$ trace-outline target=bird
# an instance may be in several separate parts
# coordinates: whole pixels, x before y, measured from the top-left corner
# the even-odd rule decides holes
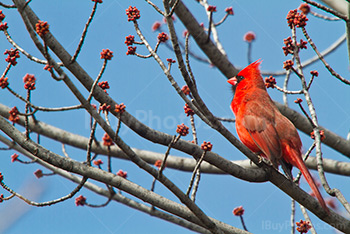
[[[234,96],[230,106],[236,118],[235,124],[237,133],[242,143],[255,153],[271,162],[272,166],[278,170],[278,166],[281,165],[287,176],[291,179],[293,179],[291,172],[293,166],[300,170],[323,209],[329,212],[328,208],[314,180],[304,162],[302,158],[302,143],[295,127],[291,121],[282,115],[267,92],[265,84],[260,72],[259,67],[262,61],[259,59],[243,69],[235,76],[229,79],[227,82],[233,86]]]

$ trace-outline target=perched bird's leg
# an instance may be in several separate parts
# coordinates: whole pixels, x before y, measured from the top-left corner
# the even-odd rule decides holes
[[[293,166],[282,159],[281,161],[280,159],[280,163],[284,172],[287,177],[293,181],[293,177],[292,172],[291,174],[292,168]]]

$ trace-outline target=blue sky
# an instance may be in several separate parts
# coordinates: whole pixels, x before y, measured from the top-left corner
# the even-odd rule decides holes
[[[189,120],[183,112],[184,103],[178,95],[153,59],[142,59],[135,56],[126,56],[125,36],[136,35],[132,23],[127,22],[125,10],[130,5],[138,7],[141,12],[139,25],[147,40],[155,46],[157,34],[150,29],[154,21],[162,21],[162,17],[143,1],[114,1],[100,3],[77,62],[92,76],[96,77],[102,65],[100,53],[105,47],[115,52],[101,80],[108,80],[111,88],[108,92],[117,102],[124,102],[128,112],[149,126],[169,134],[175,134],[176,125],[183,123],[189,125]],[[33,208],[14,198],[11,202],[0,204],[0,221],[16,208],[28,210],[5,231],[10,234],[18,233],[192,233],[185,229],[131,209],[115,202],[104,208],[75,207],[74,199],[49,207]],[[288,11],[298,7],[302,1],[238,1],[209,1],[218,7],[213,19],[217,22],[224,16],[224,8],[232,6],[236,14],[217,29],[222,43],[231,62],[236,66],[243,67],[247,65],[247,44],[242,38],[247,31],[254,31],[257,37],[253,45],[252,60],[264,59],[260,69],[271,71],[281,70],[286,58],[282,52],[283,40],[291,35],[285,19]],[[198,205],[210,216],[237,227],[241,228],[239,218],[232,216],[232,210],[241,204],[245,209],[245,221],[249,231],[256,233],[289,233],[290,198],[270,183],[257,184],[244,182],[230,176],[220,175],[203,175],[197,197]],[[317,62],[304,70],[306,75],[311,70],[318,70],[319,74],[310,90],[320,124],[345,138],[349,131],[350,112],[348,87],[330,75],[321,63]],[[69,52],[73,54],[93,5],[91,1],[48,1],[37,0],[29,3],[40,19],[49,23],[51,32]],[[51,200],[68,194],[76,185],[58,176],[47,177],[37,180],[32,173],[39,168],[45,170],[40,165],[25,165],[10,162],[11,151],[0,151],[0,171],[5,175],[5,183],[17,191],[43,190],[37,201]],[[40,106],[57,107],[79,104],[63,83],[54,81],[42,66],[29,61],[22,55],[17,66],[12,68],[8,75],[11,87],[25,96],[22,79],[26,73],[34,74],[37,79],[37,88],[32,97],[33,103]],[[211,111],[217,116],[234,117],[228,105],[233,97],[225,77],[218,70],[195,60],[190,61],[197,81],[199,92]],[[37,113],[37,119],[74,133],[89,136],[89,118],[82,110],[65,113]],[[324,50],[345,32],[344,22],[329,22],[310,16],[306,28],[320,50]],[[238,160],[246,158],[222,137],[196,118],[199,142],[208,141],[213,142],[213,151],[230,160]],[[33,55],[42,58],[32,42],[16,9],[3,9],[9,26],[9,32],[15,41]],[[152,178],[130,162],[123,160],[114,160],[112,167],[115,172],[122,169],[128,172],[128,179],[147,188],[152,184]],[[346,45],[342,44],[333,54],[325,57],[329,64],[339,73],[345,77],[349,75],[349,63]],[[131,147],[165,153],[166,147],[149,143],[122,125],[121,136]],[[191,174],[166,168],[165,174],[179,187],[186,190]],[[350,187],[343,185],[349,182],[349,177],[327,175],[331,186],[338,187],[349,201]],[[0,90],[1,103],[11,107],[16,105],[22,113],[25,106],[5,90]],[[208,24],[204,9],[195,1],[185,1],[200,23]],[[327,158],[348,161],[344,156],[324,145],[322,154]],[[85,189],[78,193],[86,196],[89,203],[100,204],[106,200]],[[43,137],[41,143],[53,151],[62,155],[61,144]],[[67,146],[68,155],[79,161],[84,161],[86,152]],[[312,220],[319,228],[317,233],[333,233],[332,229],[311,215]],[[162,59],[175,58],[169,49],[161,45],[158,52]],[[174,63],[171,73],[182,87],[184,82]],[[314,54],[309,46],[301,53],[302,61],[311,58]],[[156,191],[171,199],[178,200],[157,183]],[[11,48],[4,36],[0,36],[0,52]],[[312,143],[310,137],[300,133],[306,151]],[[276,90],[268,90],[273,99],[281,101],[283,96]],[[293,75],[290,89],[295,90],[300,88],[297,77]],[[181,36],[184,28],[180,21],[176,20],[177,33]],[[291,96],[289,100],[291,108],[300,111],[293,102],[298,96]],[[202,56],[201,52],[191,40],[191,50]],[[147,54],[146,49],[138,46],[137,53]],[[284,77],[276,77],[278,85],[282,86]],[[225,124],[231,131],[235,133],[234,124]],[[97,138],[102,139],[103,131],[98,128]],[[172,150],[171,155],[185,156],[180,152]],[[309,186],[303,180],[302,187],[309,192]],[[298,207],[296,220],[303,219]],[[1,70],[7,66],[4,60],[0,60]],[[118,121],[111,119],[111,123],[116,126]],[[161,1],[153,2],[161,6]],[[164,24],[161,29],[167,30]],[[303,36],[298,32],[299,39]]]

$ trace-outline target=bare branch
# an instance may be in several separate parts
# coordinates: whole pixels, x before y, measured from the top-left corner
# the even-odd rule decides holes
[[[83,177],[81,181],[78,185],[72,192],[65,196],[51,201],[44,202],[40,202],[40,203],[32,201],[26,198],[20,194],[16,192],[11,189],[6,185],[5,185],[3,181],[0,181],[0,185],[6,190],[12,194],[19,198],[28,204],[34,206],[41,207],[46,206],[50,206],[57,203],[62,202],[73,197],[83,186],[87,179],[87,177]]]
[[[142,188],[142,187],[111,173],[104,172],[99,169],[88,166],[71,159],[60,156],[44,148],[30,140],[25,140],[25,137],[15,128],[2,117],[0,117],[0,129],[16,141],[23,148],[32,154],[36,154],[37,157],[46,162],[54,166],[59,167],[67,171],[86,176],[94,180],[109,184],[139,198],[160,208],[166,210],[177,215],[202,226],[204,224],[186,208],[178,204],[159,195]],[[213,222],[221,229],[226,232],[239,233],[247,233],[238,229],[213,219],[209,219]]]
[[[302,0],[305,2],[318,8],[334,15],[339,18],[344,19],[342,20],[347,21],[349,20],[347,16],[340,13],[334,10],[323,5],[313,1],[309,0]]]
[[[337,21],[341,19],[337,17],[329,17],[325,15],[323,15],[313,11],[310,11],[310,15],[311,14],[316,17],[329,21]]]
[[[16,8],[16,5],[8,5],[1,2],[0,1],[0,6],[7,8]]]
[[[42,60],[33,56],[22,48],[12,39],[7,30],[5,30],[4,33],[8,41],[19,51],[23,54],[29,59],[35,62],[42,64],[47,64],[49,63],[45,60]],[[63,64],[62,63],[58,63],[59,66],[63,66]]]
[[[77,58],[80,52],[84,42],[87,32],[88,28],[90,25],[96,12],[97,7],[98,3],[98,1],[95,1],[92,11],[86,24],[81,37],[77,48],[71,60],[71,62],[74,62]]]

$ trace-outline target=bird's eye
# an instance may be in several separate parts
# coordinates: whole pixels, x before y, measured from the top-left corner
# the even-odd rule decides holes
[[[244,77],[242,76],[236,76],[237,80],[237,84],[238,83],[244,79]]]

